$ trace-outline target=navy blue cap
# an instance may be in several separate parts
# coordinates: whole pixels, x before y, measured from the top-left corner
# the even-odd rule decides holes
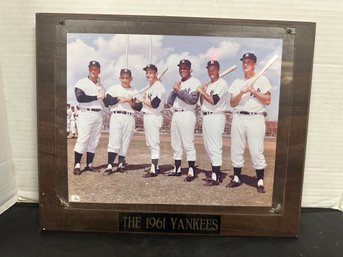
[[[217,67],[219,70],[220,66],[220,65],[218,61],[216,60],[211,60],[209,61],[208,62],[206,68],[209,68],[211,66]]]
[[[129,74],[130,78],[132,76],[131,71],[129,69],[125,68],[120,70],[120,75],[125,74]]]
[[[142,69],[145,71],[148,69],[151,69],[155,71],[156,73],[158,71],[157,67],[153,64],[147,64],[149,65],[145,65],[147,66]]]
[[[256,64],[257,58],[253,53],[245,53],[240,60],[243,61],[245,59],[250,59],[254,61]]]
[[[92,60],[91,62],[90,60],[88,67],[95,66],[99,68],[100,70],[101,67],[99,62]]]
[[[190,61],[186,59],[181,59],[183,60],[180,60],[179,64],[176,66],[179,66],[183,64],[189,66],[187,67],[191,67],[191,62]]]

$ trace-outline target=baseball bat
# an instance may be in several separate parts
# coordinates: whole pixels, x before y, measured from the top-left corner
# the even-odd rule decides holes
[[[238,68],[237,67],[236,65],[232,65],[232,66],[225,70],[221,73],[219,75],[220,79],[221,78],[227,75]],[[211,81],[209,81],[205,84],[207,85],[211,83]]]
[[[150,88],[150,85],[149,85],[145,87],[134,94],[132,96],[133,98],[141,94]],[[168,68],[169,67],[165,68],[161,74],[156,78],[158,79],[159,81],[164,74],[165,74],[168,69]]]
[[[250,85],[253,85],[256,81],[270,66],[278,59],[278,55],[274,55],[261,70],[259,73],[254,76],[250,82]]]
[[[168,69],[168,67],[166,67],[163,71],[157,78],[159,81],[164,74],[165,74]]]
[[[105,97],[105,93],[106,93],[102,86],[101,81],[100,75],[97,79],[98,89],[98,93],[100,93],[103,89],[103,97]]]
[[[150,85],[147,86],[142,89],[138,91],[134,94],[133,93],[132,98],[134,98],[139,95],[141,94],[150,88]]]
[[[230,73],[236,69],[238,68],[236,67],[238,66],[234,65],[225,70],[221,73],[219,75],[220,79],[221,78],[225,76]]]

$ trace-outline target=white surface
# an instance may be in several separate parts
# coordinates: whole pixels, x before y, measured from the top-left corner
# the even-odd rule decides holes
[[[35,26],[34,21],[36,12],[48,12],[147,15],[170,16],[188,16],[222,18],[310,21],[317,23],[317,28],[309,125],[302,207],[322,207],[343,209],[342,197],[343,193],[343,162],[342,153],[343,137],[341,136],[342,126],[343,67],[342,66],[343,22],[341,18],[343,9],[343,2],[334,0],[321,1],[311,0],[251,0],[247,1],[237,0],[199,1],[195,2],[178,0],[162,1],[150,0],[149,2],[134,0],[127,2],[115,0],[83,1],[67,0],[43,0],[37,1],[29,0],[23,1],[14,0],[0,2],[0,31],[2,36],[0,42],[0,64],[2,79],[1,84],[5,100],[0,99],[0,108],[7,111],[9,141],[10,145],[6,147],[0,146],[1,151],[12,150],[13,168],[10,161],[1,163],[7,167],[0,167],[0,174],[14,174],[18,191],[18,197],[20,201],[36,202],[38,198],[38,190],[36,132],[36,98],[35,71]],[[0,186],[0,196],[8,192],[8,187]],[[6,175],[11,185],[12,178]],[[6,131],[0,135],[6,138]]]
[[[9,139],[7,113],[3,106],[5,101],[3,91],[3,83],[1,73],[1,64],[0,67],[0,102],[2,106],[0,108],[0,144],[0,214],[14,204],[17,200],[17,193],[15,181],[15,177],[11,149],[11,145]]]

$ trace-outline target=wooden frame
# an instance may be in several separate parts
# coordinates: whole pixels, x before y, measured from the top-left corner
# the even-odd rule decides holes
[[[284,236],[291,237],[298,236],[300,210],[305,154],[315,31],[315,24],[304,22],[270,21],[167,17],[64,14],[36,14],[37,44],[37,96],[40,216],[40,230],[53,230],[121,232],[171,233],[264,236]],[[279,104],[277,148],[275,158],[273,196],[271,206],[204,206],[155,203],[150,205],[130,204],[75,203],[68,200],[65,129],[66,83],[66,32],[88,33],[151,34],[206,36],[227,36],[273,38],[279,38],[283,40],[280,95]],[[170,221],[177,218],[191,221],[198,220],[212,224],[209,229],[174,230],[170,227],[163,229],[143,229],[139,226],[127,228],[123,225],[128,219],[133,222],[153,221]]]

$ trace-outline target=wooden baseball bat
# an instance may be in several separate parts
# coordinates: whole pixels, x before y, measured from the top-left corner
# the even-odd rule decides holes
[[[147,86],[142,89],[138,91],[134,94],[132,96],[133,98],[139,95],[144,92],[151,87],[150,86],[149,84],[148,86]]]
[[[221,73],[219,75],[220,79],[221,78],[225,76],[238,68],[237,67],[236,65],[232,65],[232,66],[225,70]],[[203,90],[207,91],[206,90],[208,86],[211,82],[212,81],[208,81],[208,82],[202,85]],[[202,95],[201,98],[202,100]]]
[[[221,78],[225,76],[233,71],[237,69],[237,66],[235,65],[230,66],[228,69],[227,69],[223,71],[223,72],[219,74],[220,79]],[[207,85],[211,83],[211,81],[209,81],[205,84]]]
[[[258,74],[255,75],[249,83],[251,84],[249,85],[253,85],[260,76],[261,78],[261,76],[274,62],[278,59],[278,55],[274,55],[261,70]]]
[[[143,93],[150,88],[150,85],[149,85],[145,87],[134,94],[132,96],[133,98]],[[164,74],[165,74],[168,69],[168,68],[169,67],[165,68],[161,74],[156,78],[158,79],[159,81]]]
[[[225,76],[238,68],[236,67],[238,66],[234,65],[225,70],[221,73],[219,75],[220,79],[221,78]]]
[[[159,81],[164,74],[165,74],[168,69],[168,67],[166,67],[163,71],[157,78]]]

